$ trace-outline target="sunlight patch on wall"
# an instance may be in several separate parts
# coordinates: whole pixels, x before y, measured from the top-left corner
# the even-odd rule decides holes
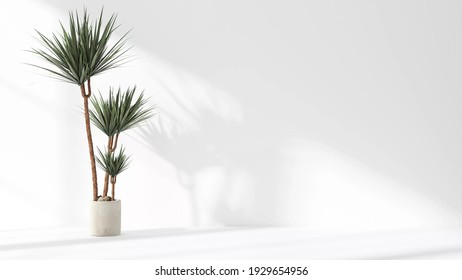
[[[289,139],[281,152],[284,158],[282,165],[282,177],[287,179],[283,185],[286,190],[284,200],[291,203],[286,203],[287,219],[289,224],[297,224],[322,227],[336,227],[375,230],[385,230],[401,228],[413,228],[428,225],[443,225],[456,222],[458,218],[446,211],[445,206],[401,183],[393,180],[361,163],[344,155],[324,144],[303,139]]]

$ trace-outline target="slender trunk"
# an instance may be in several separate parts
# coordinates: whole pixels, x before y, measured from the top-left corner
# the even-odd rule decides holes
[[[109,173],[106,173],[105,175],[104,182],[103,197],[106,197],[108,194],[109,175]],[[108,140],[108,144],[107,148],[109,153],[113,152],[112,151],[113,142],[113,138],[111,135]]]
[[[117,147],[119,135],[119,133],[118,133],[114,136],[110,136],[108,139],[108,144],[107,149],[109,153],[114,153]],[[103,197],[106,197],[108,194],[109,174],[110,173],[106,173],[105,176],[104,182]]]
[[[93,144],[91,131],[90,120],[88,104],[88,100],[91,95],[90,79],[89,81],[88,79],[88,93],[86,93],[84,84],[80,85],[82,97],[84,98],[84,112],[86,131],[89,150],[91,167],[92,174],[93,190],[93,200],[97,202],[98,196],[97,176]]]
[[[119,131],[116,135],[115,140],[112,145],[111,149],[113,149],[110,151],[114,152],[117,147],[119,135]]]
[[[112,190],[112,200],[115,201],[115,190],[116,178],[114,177],[115,178],[111,178]]]

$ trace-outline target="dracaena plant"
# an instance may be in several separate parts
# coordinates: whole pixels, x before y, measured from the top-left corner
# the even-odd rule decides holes
[[[117,67],[126,62],[126,57],[125,55],[129,48],[126,47],[126,37],[128,32],[124,34],[121,38],[111,43],[111,39],[117,27],[116,22],[117,17],[114,13],[106,22],[103,18],[103,9],[97,19],[91,21],[87,10],[85,9],[82,16],[75,12],[69,12],[69,18],[68,25],[64,26],[60,21],[60,31],[47,36],[37,30],[38,38],[43,48],[32,48],[31,52],[39,57],[46,62],[46,66],[33,64],[31,65],[42,69],[52,77],[79,86],[84,105],[83,107],[84,111],[85,125],[91,166],[93,189],[93,200],[98,200],[98,188],[96,167],[92,136],[90,124],[89,105],[89,99],[92,95],[91,82],[91,78],[96,75]]]
[[[90,118],[92,123],[104,133],[108,138],[107,148],[105,154],[100,153],[100,160],[97,162],[108,162],[101,160],[103,154],[106,160],[113,159],[112,155],[116,152],[120,133],[140,125],[153,115],[153,107],[147,105],[147,100],[142,92],[135,98],[136,86],[129,88],[124,91],[120,88],[116,91],[112,88],[109,89],[108,99],[103,98],[101,94],[91,98]],[[108,189],[109,179],[116,178],[108,171],[107,164],[105,168],[100,164],[101,168],[106,172],[102,197],[107,197]],[[111,189],[114,193],[114,184]]]

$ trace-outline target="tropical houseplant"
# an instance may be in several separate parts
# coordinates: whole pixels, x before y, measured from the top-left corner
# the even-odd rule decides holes
[[[103,9],[96,20],[91,21],[86,8],[81,16],[76,12],[69,12],[69,24],[66,28],[60,21],[60,32],[47,36],[40,32],[36,31],[43,48],[32,48],[31,52],[47,62],[47,66],[30,64],[44,70],[54,78],[79,86],[81,95],[83,99],[83,109],[92,177],[92,187],[93,193],[91,206],[92,220],[92,235],[120,235],[120,200],[115,201],[115,187],[117,176],[128,167],[128,158],[123,147],[116,153],[118,139],[120,133],[141,123],[151,116],[152,107],[146,108],[147,101],[142,93],[135,99],[136,86],[125,91],[119,90],[115,93],[110,89],[108,98],[92,96],[91,80],[94,76],[100,74],[124,64],[127,58],[125,53],[129,50],[126,46],[127,31],[119,40],[111,41],[112,36],[117,28],[116,21],[117,17],[114,13],[106,22],[103,18]],[[99,150],[99,158],[95,157],[91,126],[91,122],[104,133],[108,136],[108,145],[104,153]],[[104,184],[103,195],[99,196],[96,161],[106,173]],[[110,179],[112,186],[112,198],[108,197],[108,185]],[[91,110],[89,106],[90,101],[92,105]]]

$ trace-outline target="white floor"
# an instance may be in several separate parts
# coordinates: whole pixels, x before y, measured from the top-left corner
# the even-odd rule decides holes
[[[263,228],[199,228],[177,229],[153,229],[126,231],[119,237],[90,237],[85,228],[59,228],[24,230],[0,231],[0,259],[462,259],[462,229],[443,229],[364,233],[343,233],[305,228]]]

